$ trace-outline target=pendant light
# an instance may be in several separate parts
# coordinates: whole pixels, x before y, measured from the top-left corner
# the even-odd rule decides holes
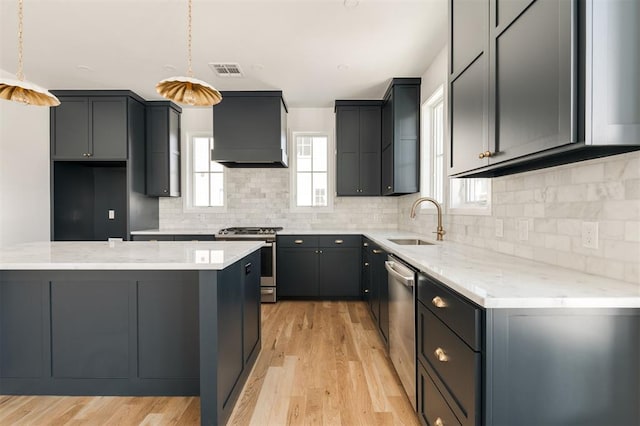
[[[156,85],[156,89],[159,94],[168,99],[180,103],[195,106],[210,106],[218,104],[222,99],[220,92],[206,82],[197,79],[193,77],[192,64],[192,0],[188,0],[188,76],[177,76],[162,80]]]
[[[17,80],[12,79],[0,78],[0,98],[2,99],[14,101],[29,105],[44,106],[56,106],[61,103],[57,98],[45,89],[30,82],[24,80],[23,65],[23,0],[18,0],[18,69],[16,75]]]

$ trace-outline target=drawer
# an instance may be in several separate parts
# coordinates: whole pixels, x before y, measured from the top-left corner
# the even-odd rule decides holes
[[[418,362],[417,405],[417,409],[419,417],[423,425],[434,426],[461,426],[461,424],[437,388],[433,380],[422,365]]]
[[[212,235],[198,234],[194,235],[175,235],[174,238],[175,241],[214,241],[215,239],[216,238]]]
[[[343,247],[356,248],[361,246],[361,235],[323,235],[318,237],[319,239],[318,247]]]
[[[418,285],[417,298],[425,305],[472,348],[476,351],[482,351],[482,335],[481,331],[483,314],[483,310],[464,299],[464,298],[431,278],[421,273],[418,277]]]
[[[453,407],[455,413],[458,408],[463,413],[459,418],[465,425],[468,418],[472,425],[475,420],[477,411],[479,407],[479,393],[481,378],[481,354],[473,351],[454,333],[447,327],[427,308],[419,312],[418,318],[419,322],[418,327],[419,331],[418,344],[418,357],[420,362],[427,361],[427,365],[432,367],[436,375],[441,381],[448,392],[453,403],[458,405]]]
[[[318,236],[314,235],[288,235],[284,236],[277,236],[277,245],[280,247],[318,247]]]

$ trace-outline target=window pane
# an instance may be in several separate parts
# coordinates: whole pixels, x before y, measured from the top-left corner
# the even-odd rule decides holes
[[[223,177],[223,173],[210,173],[210,189],[211,187],[210,196],[210,206],[224,206],[224,196]]]
[[[327,152],[327,137],[314,137],[312,146],[313,152],[313,171],[327,171],[327,161],[328,157]]]
[[[312,206],[312,173],[297,173],[297,206]]]
[[[327,184],[327,173],[313,173],[313,206],[327,206],[327,191],[328,193]]]
[[[209,206],[209,173],[194,173],[193,176],[193,206]]]
[[[195,137],[193,140],[193,160],[194,172],[209,172],[210,154],[210,138],[206,137]]]

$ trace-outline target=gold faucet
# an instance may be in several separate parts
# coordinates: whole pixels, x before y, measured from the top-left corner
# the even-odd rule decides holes
[[[443,241],[443,236],[446,232],[442,226],[442,210],[441,206],[435,199],[428,197],[421,197],[416,200],[413,204],[411,208],[410,217],[411,219],[415,219],[417,206],[423,202],[428,201],[434,204],[437,210],[437,231],[435,232],[437,235],[437,241]]]

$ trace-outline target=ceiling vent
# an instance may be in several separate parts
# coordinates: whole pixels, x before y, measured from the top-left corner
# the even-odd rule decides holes
[[[225,78],[232,77],[239,78],[244,76],[240,67],[238,63],[209,63],[209,65],[216,74],[217,76]]]

